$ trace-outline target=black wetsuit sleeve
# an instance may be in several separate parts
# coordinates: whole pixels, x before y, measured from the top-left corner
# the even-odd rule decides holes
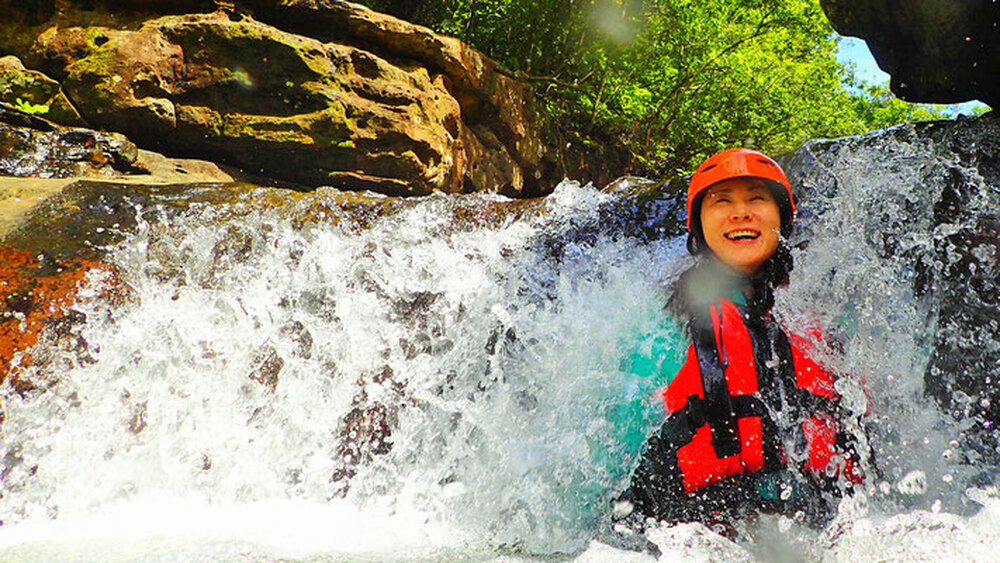
[[[623,498],[632,502],[637,512],[644,516],[669,521],[681,521],[679,508],[686,502],[687,495],[683,488],[677,462],[677,452],[671,440],[666,436],[671,426],[669,417],[662,427],[647,440],[647,448],[633,474],[631,484]]]

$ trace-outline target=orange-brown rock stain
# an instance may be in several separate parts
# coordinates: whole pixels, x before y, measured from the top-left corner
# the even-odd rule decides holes
[[[108,268],[104,265],[92,260],[80,259],[64,262],[57,262],[44,256],[0,244],[0,301],[3,305],[3,310],[0,314],[0,384],[10,376],[12,385],[22,393],[34,387],[30,381],[18,378],[18,367],[26,367],[32,363],[31,355],[23,355],[17,358],[18,354],[27,351],[37,344],[44,329],[64,321],[72,322],[81,316],[72,312],[72,307],[77,298],[79,288],[86,275],[95,268]]]

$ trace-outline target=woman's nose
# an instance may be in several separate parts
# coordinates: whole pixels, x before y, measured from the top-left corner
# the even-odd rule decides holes
[[[744,203],[737,203],[733,206],[732,213],[732,219],[743,219],[749,217],[750,213],[749,206]]]

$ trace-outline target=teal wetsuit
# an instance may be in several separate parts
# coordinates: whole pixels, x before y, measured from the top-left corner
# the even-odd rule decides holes
[[[656,391],[668,385],[684,362],[689,344],[689,338],[681,323],[665,311],[660,311],[661,318],[654,328],[638,337],[620,364],[621,394],[618,401],[610,405],[605,415],[614,435],[610,437],[616,443],[614,460],[607,460],[612,479],[626,479],[640,454],[650,433],[660,426],[664,419],[663,405]]]
[[[666,389],[684,364],[692,340],[685,323],[663,308],[653,310],[645,326],[651,327],[625,346],[626,353],[621,361],[619,374],[621,389],[620,396],[601,413],[609,424],[611,436],[606,437],[612,445],[602,448],[592,444],[594,462],[606,469],[607,476],[616,482],[626,481],[646,446],[648,437],[659,429],[665,419],[663,399],[657,390]],[[744,307],[747,302],[743,292],[735,288],[725,293],[724,298]]]
[[[629,354],[623,360],[621,366],[624,401],[617,406],[611,418],[629,462],[622,471],[630,471],[632,463],[644,446],[649,433],[658,429],[665,417],[662,399],[655,391],[668,386],[685,362],[691,339],[684,323],[665,310],[659,310],[660,320],[654,328],[637,339]],[[741,290],[734,289],[725,293],[724,298],[744,307],[747,300]]]

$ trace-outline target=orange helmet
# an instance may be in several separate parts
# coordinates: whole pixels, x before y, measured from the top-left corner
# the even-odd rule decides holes
[[[760,178],[782,186],[787,194],[787,207],[779,189],[775,185],[775,194],[783,211],[781,219],[785,220],[786,212],[789,224],[782,224],[783,231],[788,228],[794,216],[795,208],[789,181],[780,166],[771,158],[754,150],[739,148],[733,148],[717,153],[706,160],[691,177],[687,197],[687,230],[692,231],[692,213],[696,198],[713,185],[725,180],[742,177],[751,177]],[[696,221],[696,226],[700,221]]]

